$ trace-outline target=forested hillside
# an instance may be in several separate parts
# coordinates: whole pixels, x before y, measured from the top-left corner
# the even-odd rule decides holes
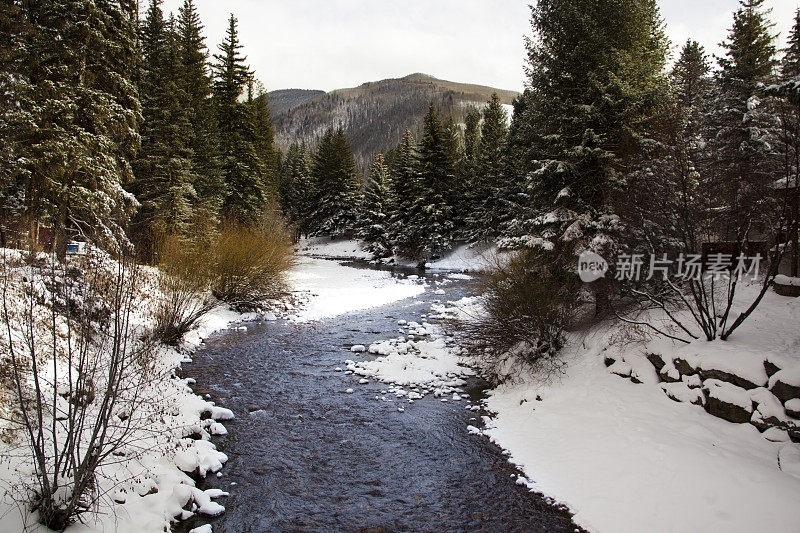
[[[329,126],[342,127],[350,143],[359,167],[365,171],[375,153],[384,153],[397,144],[407,128],[417,135],[421,132],[422,119],[431,103],[445,116],[452,116],[457,123],[463,123],[465,116],[471,106],[483,106],[493,93],[497,93],[502,104],[510,105],[518,93],[484,86],[452,82],[417,73],[398,79],[391,79],[367,83],[355,88],[341,89],[313,96],[309,93],[297,91],[275,91],[268,93],[275,127],[276,144],[284,150],[293,142],[317,143]],[[289,94],[294,104],[287,102]]]

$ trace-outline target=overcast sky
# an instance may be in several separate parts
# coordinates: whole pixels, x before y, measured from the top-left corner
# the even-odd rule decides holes
[[[524,35],[530,35],[528,0],[255,0],[194,0],[206,29],[207,44],[213,53],[224,36],[230,12],[238,18],[241,39],[249,63],[268,90],[297,88],[329,90],[356,86],[362,83],[421,72],[452,81],[476,83],[504,89],[521,90],[524,82]],[[691,37],[703,44],[709,53],[720,53],[718,43],[725,38],[739,0],[661,0],[660,5],[674,47]],[[778,45],[783,48],[799,0],[767,0],[779,36]],[[176,11],[184,0],[164,0],[164,12]]]

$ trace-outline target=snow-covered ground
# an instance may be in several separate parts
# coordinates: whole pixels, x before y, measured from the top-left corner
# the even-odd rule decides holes
[[[220,471],[228,458],[208,440],[213,435],[227,432],[221,421],[235,417],[232,412],[194,394],[190,387],[194,380],[175,377],[173,370],[190,360],[188,354],[213,332],[252,317],[232,312],[220,306],[203,318],[197,330],[190,333],[180,351],[164,345],[157,347],[155,379],[147,381],[141,392],[141,412],[136,416],[143,424],[136,427],[129,446],[124,449],[126,460],[112,461],[100,468],[97,489],[102,494],[97,513],[82,516],[85,523],[77,523],[66,529],[70,533],[111,531],[136,533],[166,531],[176,516],[187,517],[197,513],[213,516],[225,511],[224,506],[212,499],[227,496],[218,490],[198,490],[189,474],[210,475]],[[0,443],[0,532],[45,531],[30,513],[18,503],[31,472],[25,458],[27,453],[21,441],[12,439]],[[154,269],[144,268],[144,285],[134,306],[133,328],[146,327],[152,319],[153,307],[158,293]],[[12,315],[20,312],[26,301],[20,280],[26,273],[21,263],[12,274],[8,288]],[[3,250],[4,255],[12,265],[20,256],[16,250]],[[36,307],[36,313],[48,313],[45,309]],[[1,335],[5,344],[8,335],[3,331]],[[66,367],[57,372],[66,376]],[[19,332],[12,330],[13,337],[17,339]]]
[[[615,329],[605,325],[572,337],[563,354],[568,364],[564,376],[547,383],[531,375],[516,383],[503,385],[492,391],[483,406],[489,412],[483,429],[465,428],[470,433],[481,432],[504,449],[526,475],[520,481],[572,509],[577,523],[593,532],[797,532],[800,521],[800,445],[789,442],[785,432],[774,430],[761,434],[751,423],[735,424],[712,416],[700,406],[672,401],[662,390],[654,368],[643,354],[649,351],[700,361],[754,378],[761,387],[747,392],[756,399],[768,394],[764,358],[780,362],[789,381],[800,360],[800,301],[769,293],[750,321],[729,341],[697,342],[683,348],[657,339],[649,343],[620,343]],[[424,325],[424,344],[438,346],[433,354],[402,339],[375,343],[368,351],[385,356],[372,361],[347,363],[354,373],[392,383],[406,400],[409,391],[425,390],[433,375],[425,369],[433,366],[442,375],[461,376],[465,362],[434,326]],[[465,299],[445,307],[436,305],[429,317],[469,318],[476,315],[476,299]],[[614,374],[604,361],[612,354],[640,379],[641,385]],[[730,391],[736,388],[720,381],[716,385]],[[753,297],[755,287],[741,292]],[[688,391],[699,391],[679,382]]]
[[[300,293],[307,302],[293,317],[299,321],[317,320],[334,317],[346,313],[376,307],[419,295],[425,291],[425,284],[414,277],[402,279],[393,276],[391,272],[356,268],[341,265],[331,260],[305,256],[299,258],[297,265],[290,273],[289,278],[294,290]]]

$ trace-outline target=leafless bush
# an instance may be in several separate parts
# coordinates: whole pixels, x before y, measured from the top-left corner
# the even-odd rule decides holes
[[[116,262],[99,255],[83,259],[82,269],[67,267],[50,258],[33,261],[24,266],[11,265],[4,254],[2,269],[3,287],[0,345],[9,363],[8,375],[17,414],[10,422],[27,446],[26,462],[31,463],[34,481],[24,480],[25,493],[20,495],[38,515],[40,522],[53,530],[62,530],[98,506],[102,493],[97,479],[102,466],[116,460],[115,455],[134,442],[139,410],[145,401],[142,394],[146,384],[157,378],[154,351],[149,339],[132,320],[137,295],[140,290],[137,267],[126,259]],[[103,322],[97,321],[99,307],[105,310]]]
[[[488,375],[496,382],[512,379],[522,370],[533,369],[546,378],[560,371],[563,365],[558,355],[565,342],[564,332],[569,323],[575,303],[577,287],[575,281],[568,277],[561,279],[554,273],[563,270],[551,268],[553,259],[545,252],[522,250],[502,262],[497,262],[484,279],[483,312],[472,320],[464,322],[459,329],[468,352],[482,362]]]
[[[212,246],[212,293],[220,300],[241,309],[257,307],[261,302],[279,297],[286,292],[284,273],[293,265],[293,245],[290,233],[281,218],[272,212],[265,214],[257,226],[247,227],[231,223],[224,224],[217,239]]]
[[[180,342],[184,334],[192,329],[201,318],[216,306],[217,302],[210,293],[211,277],[211,258],[208,248],[183,242],[173,235],[161,238],[158,247],[158,281],[160,296],[155,314],[156,324],[153,334],[166,344],[175,345]]]

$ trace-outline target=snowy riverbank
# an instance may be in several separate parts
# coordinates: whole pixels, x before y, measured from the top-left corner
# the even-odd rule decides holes
[[[800,513],[796,504],[800,489],[800,445],[790,441],[787,432],[777,427],[763,433],[750,423],[731,423],[705,411],[706,396],[729,394],[733,406],[746,396],[745,411],[753,414],[755,425],[766,419],[792,428],[797,425],[769,389],[781,379],[791,382],[800,372],[800,300],[769,293],[749,322],[729,341],[697,341],[686,347],[661,340],[622,342],[617,325],[603,324],[579,335],[574,333],[563,353],[567,365],[563,376],[546,383],[531,375],[492,390],[482,407],[492,414],[484,418],[484,429],[464,428],[471,433],[481,432],[504,449],[525,474],[519,481],[569,507],[575,514],[575,522],[592,532],[708,532],[796,531]],[[388,392],[397,397],[398,409],[431,391],[444,400],[461,399],[457,390],[462,378],[470,374],[457,348],[435,324],[400,324],[403,337],[376,342],[363,348],[378,359],[345,361],[350,372],[391,384]],[[433,307],[428,317],[442,316],[467,318],[477,312],[477,299],[469,299]],[[699,368],[683,376],[662,368],[664,380],[645,355],[655,352],[668,361],[686,359]],[[711,376],[737,381],[742,375],[756,381],[749,390]],[[783,370],[770,380],[763,367],[774,360]],[[756,287],[742,289],[742,297],[754,297]]]

